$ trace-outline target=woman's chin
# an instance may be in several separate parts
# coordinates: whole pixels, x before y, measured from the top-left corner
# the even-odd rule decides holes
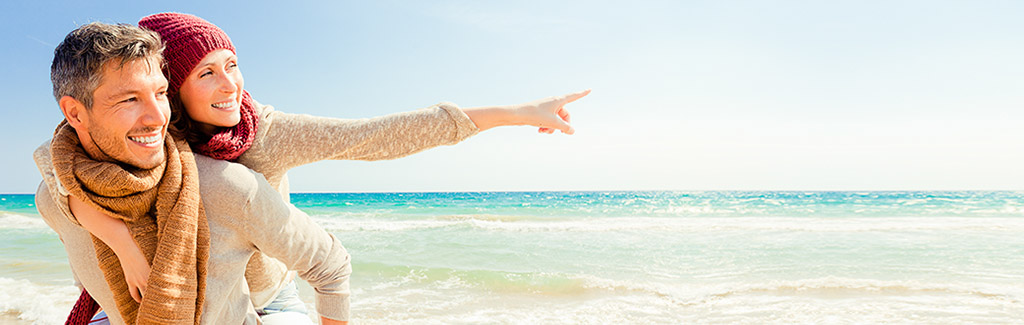
[[[206,121],[197,121],[200,123],[207,126],[209,128],[231,128],[237,125],[240,121],[240,115],[236,115],[234,116],[229,116],[218,119]]]
[[[227,119],[224,124],[225,126],[223,127],[233,127],[237,125],[240,121],[240,115],[237,113]]]

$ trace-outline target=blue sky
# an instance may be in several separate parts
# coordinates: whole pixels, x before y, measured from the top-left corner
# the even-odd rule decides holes
[[[455,146],[438,148],[403,159],[380,162],[327,161],[292,170],[292,191],[628,190],[649,189],[708,190],[891,190],[1024,189],[1024,2],[1012,1],[439,1],[328,1],[166,2],[159,4],[123,1],[107,3],[14,0],[1,3],[0,99],[0,192],[32,193],[40,179],[30,156],[33,149],[48,138],[61,118],[48,80],[53,48],[76,26],[93,21],[134,23],[147,14],[171,10],[196,14],[222,27],[235,42],[248,89],[257,100],[288,112],[348,118],[370,117],[425,107],[444,100],[466,107],[517,103],[592,87],[593,94],[571,105],[577,135],[540,135],[525,126],[490,130]]]

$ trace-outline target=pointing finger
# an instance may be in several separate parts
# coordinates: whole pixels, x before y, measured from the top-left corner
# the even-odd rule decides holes
[[[575,101],[589,94],[592,91],[589,89],[583,91],[566,95],[562,97],[562,101],[565,103],[570,103]]]

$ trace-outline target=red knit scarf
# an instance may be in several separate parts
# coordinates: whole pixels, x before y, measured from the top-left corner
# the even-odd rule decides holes
[[[241,117],[239,123],[233,127],[229,128],[223,128],[217,133],[212,136],[208,142],[195,148],[195,152],[220,160],[234,161],[246,151],[250,148],[255,138],[259,122],[254,102],[250,95],[247,91],[243,91],[242,105],[240,111]]]
[[[65,323],[65,325],[87,325],[97,313],[99,311],[100,307],[96,301],[91,297],[87,291],[83,289],[79,298],[74,306]]]

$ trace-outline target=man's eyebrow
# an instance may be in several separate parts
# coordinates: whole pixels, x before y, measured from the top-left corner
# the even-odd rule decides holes
[[[125,89],[120,91],[109,96],[107,96],[107,100],[115,100],[115,99],[136,93],[137,92],[129,89]]]

